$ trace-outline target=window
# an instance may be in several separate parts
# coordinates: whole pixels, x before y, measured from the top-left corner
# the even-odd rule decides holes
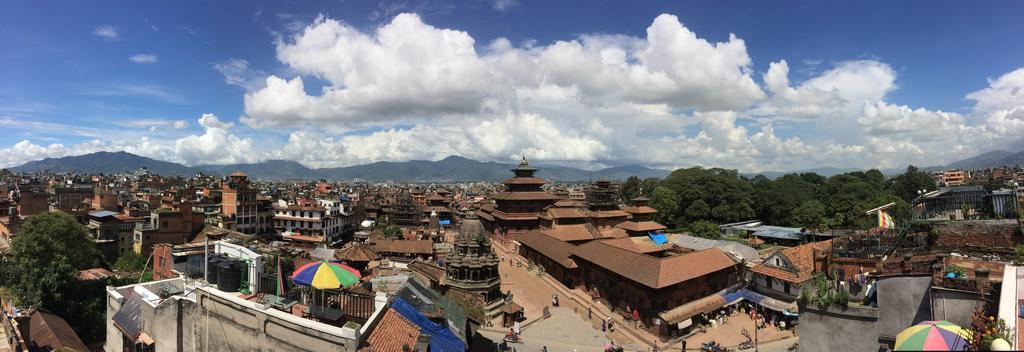
[[[784,292],[790,292],[790,283],[788,282],[783,282]]]
[[[773,283],[774,280],[772,278],[768,277],[765,278],[766,283],[766,287],[769,289],[772,289]]]

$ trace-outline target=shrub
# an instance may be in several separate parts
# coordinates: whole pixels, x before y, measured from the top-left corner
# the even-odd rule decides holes
[[[833,304],[843,307],[847,307],[850,299],[850,294],[846,290],[839,288],[841,289],[837,289],[833,296]]]

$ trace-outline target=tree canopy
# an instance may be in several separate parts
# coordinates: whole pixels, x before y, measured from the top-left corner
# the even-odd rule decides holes
[[[673,218],[678,211],[679,203],[679,197],[671,190],[664,187],[659,187],[652,190],[649,205],[658,211],[655,220],[665,224],[673,224]]]
[[[74,218],[64,213],[50,212],[29,217],[20,227],[18,235],[11,239],[11,255],[6,282],[2,284],[10,289],[22,305],[48,308],[56,312],[63,311],[68,295],[74,291],[75,275],[78,270],[92,268],[99,264],[99,253],[94,244],[87,236],[87,229],[76,222]]]
[[[736,170],[694,167],[674,170],[665,180],[629,178],[624,184],[622,191],[624,197],[641,191],[650,192],[651,206],[659,211],[656,220],[670,227],[690,229],[692,224],[703,220],[719,224],[754,219],[758,219],[773,225],[822,229],[834,227],[868,228],[874,226],[876,219],[864,213],[868,210],[892,202],[897,204],[888,210],[898,222],[907,219],[910,213],[910,204],[917,196],[919,190],[935,190],[935,184],[929,174],[909,165],[904,173],[888,179],[878,170],[856,171],[827,177],[814,173],[792,173],[773,179],[760,175],[750,178],[739,175]]]

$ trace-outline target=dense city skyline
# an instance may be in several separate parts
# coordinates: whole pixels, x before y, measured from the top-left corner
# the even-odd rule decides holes
[[[739,8],[718,8],[716,4],[632,5],[618,4],[558,5],[512,1],[466,3],[459,6],[428,3],[349,3],[326,4],[191,4],[79,3],[45,7],[9,3],[0,16],[4,82],[0,83],[0,124],[9,136],[0,141],[0,168],[44,158],[117,150],[190,165],[254,162],[267,159],[291,159],[312,167],[346,166],[384,160],[440,159],[450,155],[509,163],[525,153],[533,160],[590,168],[634,163],[668,169],[695,165],[731,167],[742,171],[793,170],[822,166],[897,169],[908,164],[939,165],[994,149],[1021,151],[1024,131],[1024,70],[1020,61],[1024,51],[1010,40],[1024,28],[1012,15],[1022,10],[1018,3],[986,3],[986,8],[968,12],[952,3],[885,5],[865,3],[850,5],[799,3],[784,9],[767,9],[756,3]],[[825,20],[841,12],[846,19]]]

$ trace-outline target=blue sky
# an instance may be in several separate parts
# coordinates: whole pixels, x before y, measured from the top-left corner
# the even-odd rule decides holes
[[[384,160],[439,159],[451,154],[503,162],[523,153],[535,159],[586,167],[634,163],[660,167],[700,165],[734,167],[745,171],[788,170],[820,166],[897,168],[910,163],[933,166],[992,149],[1024,149],[1024,70],[1022,2],[991,2],[969,7],[960,2],[664,2],[424,1],[378,2],[348,0],[276,2],[139,2],[135,1],[9,2],[0,6],[0,167],[16,165],[32,159],[117,149],[188,164],[251,162],[273,158],[294,159],[310,166],[340,166]]]

